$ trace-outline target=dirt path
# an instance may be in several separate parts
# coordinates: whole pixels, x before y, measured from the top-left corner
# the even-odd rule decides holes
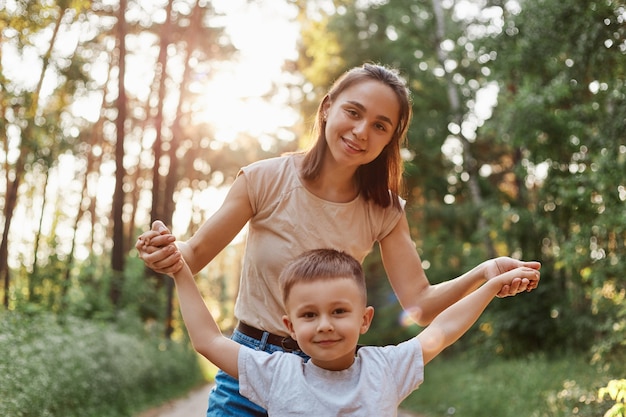
[[[207,384],[190,392],[185,396],[167,403],[161,406],[144,412],[136,417],[206,417],[206,412],[208,404],[208,396],[212,386],[211,384]]]
[[[206,417],[206,411],[208,403],[208,395],[211,388],[210,384],[191,391],[185,396],[167,403],[157,408],[146,411],[135,417]],[[398,417],[420,417],[422,416],[402,410],[398,410]]]

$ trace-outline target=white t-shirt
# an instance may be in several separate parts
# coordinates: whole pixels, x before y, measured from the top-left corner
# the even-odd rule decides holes
[[[308,191],[300,180],[298,169],[302,154],[293,154],[259,161],[241,169],[240,175],[244,175],[247,181],[249,198],[253,213],[249,226],[238,297],[235,307],[235,317],[251,326],[273,333],[288,336],[280,317],[284,314],[278,283],[278,276],[287,263],[305,251],[323,248],[342,250],[361,262],[372,249],[374,243],[381,240],[391,232],[405,212],[392,207],[383,208],[359,196],[348,203],[336,203],[323,200]]]
[[[385,417],[396,416],[399,404],[413,391],[417,389],[424,379],[424,368],[421,345],[416,337],[400,344],[382,347],[368,346],[359,348],[352,367],[342,371],[331,371],[320,368],[296,355],[282,352],[269,353],[255,350],[242,346],[239,352],[239,389],[241,394],[267,410],[270,417],[304,416],[327,417]]]

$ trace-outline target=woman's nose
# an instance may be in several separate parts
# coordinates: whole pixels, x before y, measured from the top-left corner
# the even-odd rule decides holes
[[[352,132],[357,140],[366,140],[367,138],[367,124],[365,120],[361,120],[361,121],[356,122],[353,127]]]

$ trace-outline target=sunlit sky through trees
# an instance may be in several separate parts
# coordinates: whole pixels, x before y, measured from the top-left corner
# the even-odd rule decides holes
[[[295,20],[297,9],[286,2],[248,2],[244,0],[214,0],[211,5],[222,15],[213,23],[223,25],[238,53],[233,59],[215,66],[214,72],[192,83],[193,92],[198,98],[194,108],[194,121],[211,125],[215,131],[214,139],[228,144],[242,134],[257,138],[262,149],[269,146],[264,140],[274,135],[279,126],[292,127],[299,119],[298,109],[286,105],[286,98],[276,94],[270,101],[264,96],[271,92],[272,84],[280,85],[285,83],[281,69],[286,59],[295,59],[299,29]],[[2,56],[3,72],[14,82],[27,90],[34,90],[41,71],[41,58],[49,46],[51,32],[35,37],[33,47],[18,54],[10,45],[3,45]],[[60,156],[58,166],[52,170],[47,188],[51,192],[46,204],[42,227],[44,233],[51,228],[52,211],[76,206],[70,191],[78,187],[73,178],[81,162],[70,155]],[[125,85],[129,95],[145,100],[150,92],[153,69],[146,66],[144,62],[152,62],[154,58],[142,57],[139,43],[150,44],[151,40],[127,36],[128,47],[134,51],[127,56],[126,79]],[[17,252],[25,254],[32,250],[32,244],[26,236],[32,236],[38,225],[26,220],[40,215],[27,207],[19,207],[16,212],[13,244],[19,248]],[[88,29],[89,22],[82,25],[64,26],[59,35],[55,55],[70,57]],[[94,124],[99,118],[101,100],[97,91],[76,101],[71,108],[74,115]],[[101,167],[102,176],[98,181],[98,206],[110,211],[114,185],[114,167],[112,163]],[[223,200],[225,191],[210,187],[202,192],[203,208],[206,215],[216,210]],[[109,63],[94,60],[90,74],[97,83],[105,84]],[[41,91],[40,104],[49,99],[56,85],[55,73],[47,73]],[[177,208],[174,224],[188,225],[190,212]],[[141,9],[156,16],[164,9],[161,3],[148,2]],[[183,71],[182,63],[172,57],[167,65]],[[191,203],[185,199],[192,197],[183,191],[180,196],[180,206]],[[60,242],[71,242],[71,230],[67,228],[67,236],[58,236]],[[64,202],[53,202],[59,198],[58,190],[66,190]],[[78,247],[77,258],[83,259],[88,255]],[[13,258],[10,263],[15,267],[22,262]],[[145,54],[155,54],[154,49],[146,48]],[[282,137],[283,141],[294,137]],[[63,228],[58,228],[59,233],[63,233]]]
[[[284,2],[247,2],[243,0],[221,0],[212,2],[216,10],[225,13],[224,24],[236,48],[240,50],[240,58],[236,61],[227,63],[224,69],[206,84],[199,83],[196,87],[202,91],[202,98],[196,116],[216,126],[216,140],[230,141],[236,138],[238,133],[243,130],[255,136],[275,130],[276,126],[293,124],[299,116],[296,110],[284,107],[278,103],[271,104],[261,98],[270,91],[273,82],[280,83],[281,69],[284,59],[296,59],[296,43],[299,32],[295,19],[296,9]]]

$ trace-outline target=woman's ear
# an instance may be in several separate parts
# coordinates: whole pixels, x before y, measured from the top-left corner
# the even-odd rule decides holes
[[[329,95],[326,95],[322,101],[321,108],[320,106],[320,111],[322,115],[323,120],[327,119],[329,109],[331,105],[331,100]]]
[[[361,325],[360,334],[365,334],[368,330],[372,322],[374,314],[374,308],[371,306],[367,306],[363,314],[363,320]]]

